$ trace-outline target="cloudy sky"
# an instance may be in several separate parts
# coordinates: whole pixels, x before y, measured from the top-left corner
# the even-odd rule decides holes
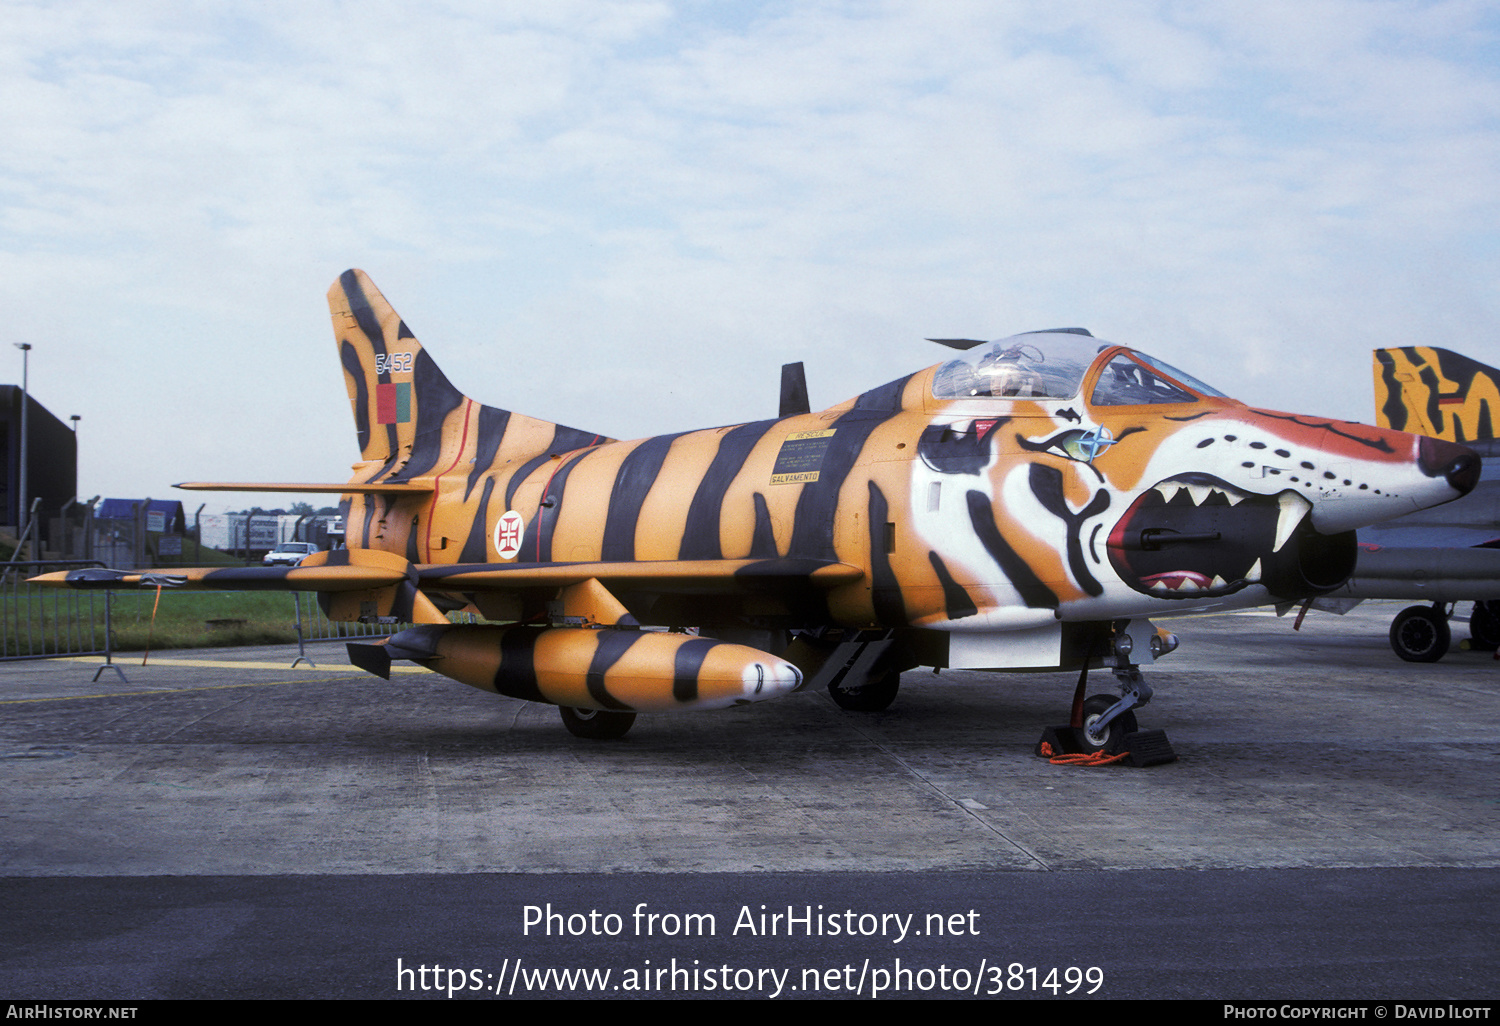
[[[31,390],[58,417],[81,414],[80,494],[209,500],[209,513],[267,499],[172,492],[171,482],[190,479],[343,481],[357,452],[323,294],[345,267],[366,269],[458,387],[481,401],[625,438],[773,415],[781,362],[805,361],[814,405],[827,405],[944,357],[924,336],[992,337],[1069,324],[1150,352],[1255,405],[1371,421],[1371,348],[1436,343],[1500,365],[1500,6],[1491,0],[1303,0],[1236,3],[1028,0],[711,3],[696,0],[173,3],[0,0],[0,292],[7,342],[31,342]],[[21,353],[4,346],[0,378],[20,382]]]

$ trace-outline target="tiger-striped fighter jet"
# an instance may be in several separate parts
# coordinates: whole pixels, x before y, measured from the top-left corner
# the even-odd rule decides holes
[[[783,397],[789,416],[624,442],[478,403],[457,390],[363,272],[349,270],[328,294],[361,453],[351,481],[338,484],[186,485],[182,487],[342,493],[348,548],[318,554],[296,567],[172,570],[182,587],[299,589],[316,592],[330,618],[414,623],[382,644],[350,646],[357,664],[385,675],[392,659],[407,659],[484,690],[559,706],[568,729],[581,736],[619,737],[642,711],[723,708],[823,686],[847,709],[881,709],[893,699],[901,672],[918,666],[1006,669],[1114,669],[1122,696],[1075,697],[1073,724],[1087,748],[1102,748],[1135,723],[1132,708],[1150,697],[1138,668],[1176,645],[1149,617],[1299,600],[1339,588],[1355,566],[1355,528],[1459,497],[1474,487],[1481,463],[1466,447],[1397,431],[1250,408],[1152,357],[1067,328],[990,341],[945,340],[959,355],[816,413]],[[76,570],[41,579],[80,588],[141,584],[141,574]],[[450,623],[454,611],[474,612],[490,623]]]

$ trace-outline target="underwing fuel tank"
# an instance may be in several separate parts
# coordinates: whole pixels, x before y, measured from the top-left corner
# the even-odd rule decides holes
[[[421,625],[397,633],[382,643],[349,645],[351,659],[362,668],[387,678],[392,659],[407,659],[454,680],[511,697],[581,709],[652,712],[725,708],[778,697],[800,689],[803,675],[792,663],[755,648],[691,635],[638,630],[472,625]]]

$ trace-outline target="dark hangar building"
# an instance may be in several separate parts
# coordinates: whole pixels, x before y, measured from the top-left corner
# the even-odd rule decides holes
[[[36,514],[45,539],[45,529],[50,520],[59,516],[63,506],[76,497],[77,481],[77,446],[74,431],[16,385],[0,385],[0,450],[5,454],[0,469],[0,524],[15,531],[21,522],[20,471],[22,400],[28,400],[28,445],[27,488],[29,499],[42,498]]]

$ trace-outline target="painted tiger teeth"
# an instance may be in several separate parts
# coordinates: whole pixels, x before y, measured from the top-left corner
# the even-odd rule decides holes
[[[1222,576],[1216,575],[1209,581],[1204,581],[1188,572],[1178,575],[1161,575],[1148,587],[1151,592],[1162,594],[1207,592],[1228,587],[1228,583]]]
[[[1287,490],[1278,496],[1278,517],[1273,548],[1273,553],[1279,552],[1290,538],[1303,518],[1312,509],[1312,504],[1306,499]]]
[[[1187,491],[1194,504],[1200,506],[1213,496],[1220,496],[1231,506],[1237,506],[1247,497],[1243,494],[1226,491],[1208,485],[1186,484],[1171,482],[1163,482],[1154,486],[1154,490],[1162,497],[1164,501],[1169,503],[1182,491]]]

